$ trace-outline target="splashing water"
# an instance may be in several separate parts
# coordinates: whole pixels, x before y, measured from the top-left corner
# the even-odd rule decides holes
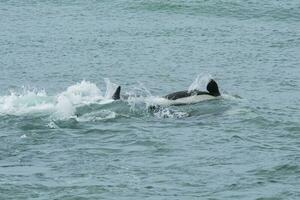
[[[81,82],[69,87],[65,92],[63,92],[57,96],[56,111],[55,116],[61,119],[68,118],[74,115],[75,113],[76,107],[83,105],[87,105],[98,101],[104,99],[99,88],[94,84],[87,81],[83,81]]]
[[[18,94],[14,92],[12,92],[8,95],[0,97],[0,114],[3,115],[21,115],[35,113],[44,113],[53,112],[54,109],[55,111],[55,105],[51,102],[51,98],[48,97],[45,91],[41,91],[37,92],[35,91],[25,90],[20,94]]]
[[[189,85],[188,91],[196,90],[205,91],[207,90],[206,87],[210,79],[212,79],[212,76],[209,74],[199,74],[190,86]]]
[[[101,91],[95,84],[88,81],[83,81],[69,87],[65,91],[54,96],[50,96],[44,91],[29,90],[25,90],[21,93],[12,92],[8,95],[0,97],[0,115],[13,115],[20,116],[18,115],[41,114],[49,114],[58,119],[65,119],[69,118],[74,115],[77,107],[94,103],[106,104],[112,102],[109,95],[113,93],[114,87],[112,87],[116,84],[111,83],[108,79],[106,80],[107,86],[106,96],[102,95]]]
[[[18,116],[25,115],[45,115],[50,116],[51,120],[66,120],[72,118],[78,121],[96,121],[114,118],[117,116],[117,106],[113,105],[107,108],[105,106],[110,104],[115,101],[111,98],[115,91],[118,85],[105,78],[106,89],[105,96],[95,84],[84,80],[68,87],[65,91],[53,96],[49,95],[43,90],[40,91],[24,89],[21,93],[12,92],[8,95],[0,97],[0,115],[14,115]],[[122,105],[119,103],[123,108],[120,109],[124,111],[124,107],[129,106],[128,112],[139,113],[145,113],[149,112],[149,107],[158,105],[164,107],[153,112],[154,116],[160,118],[177,118],[188,117],[190,114],[183,112],[178,112],[175,110],[171,110],[165,107],[171,106],[173,102],[160,96],[153,96],[151,93],[143,84],[139,83],[129,94]],[[202,90],[213,76],[208,74],[203,76],[198,75],[189,88],[189,90],[197,89]],[[194,102],[209,100],[205,95],[200,101],[198,97]],[[223,96],[227,99],[234,98],[229,95]],[[124,112],[127,112],[126,107]],[[86,111],[81,112],[82,109]]]
[[[118,86],[118,85],[111,82],[108,78],[104,78],[104,80],[106,84],[106,92],[104,98],[106,99],[110,99],[112,97]]]
[[[173,110],[169,108],[162,108],[158,110],[159,111],[154,112],[154,116],[158,117],[159,118],[182,118],[189,117],[189,114],[186,112],[179,111]]]

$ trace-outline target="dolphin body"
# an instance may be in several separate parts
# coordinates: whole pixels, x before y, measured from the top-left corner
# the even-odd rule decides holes
[[[161,97],[151,99],[149,109],[153,111],[158,110],[161,106],[165,107],[166,106],[177,106],[193,104],[208,100],[216,99],[217,97],[221,96],[217,83],[212,79],[210,79],[206,87],[207,91],[192,90],[190,91],[187,90],[175,92]]]
[[[209,95],[215,97],[221,96],[220,95],[220,94],[218,86],[216,82],[212,79],[210,79],[209,83],[207,85],[207,91],[209,92],[196,90],[189,91],[185,90],[186,91],[181,91],[172,93],[165,96],[163,97],[170,100],[176,100],[182,98],[186,98],[192,96],[205,95]]]
[[[154,104],[160,106],[168,106],[175,105],[175,106],[191,104],[197,103],[206,100],[210,100],[220,96],[222,94],[220,94],[218,86],[215,80],[211,79],[210,80],[207,85],[207,91],[203,91],[195,90],[189,91],[187,90],[175,92],[159,98],[158,97],[154,103]],[[117,100],[122,99],[120,94],[121,90],[121,86],[118,86],[118,87],[112,97],[112,99]],[[129,98],[125,95],[123,99]],[[153,107],[157,107],[155,106],[150,106]]]

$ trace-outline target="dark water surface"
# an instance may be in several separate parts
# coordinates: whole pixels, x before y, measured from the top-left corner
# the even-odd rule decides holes
[[[67,1],[0,1],[0,199],[161,199],[277,199],[300,199],[300,44],[300,4],[299,0],[257,1],[231,0],[227,1],[195,0],[179,1],[140,0],[100,1]],[[216,79],[223,94],[222,98],[187,106],[162,108],[154,112],[148,110],[149,99],[174,91],[187,89],[199,74],[201,79],[212,76]],[[146,98],[131,98],[127,101],[112,101],[108,98],[116,84],[122,85],[122,92],[134,96],[141,95]]]

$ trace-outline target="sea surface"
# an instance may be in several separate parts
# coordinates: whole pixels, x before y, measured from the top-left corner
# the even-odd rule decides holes
[[[0,200],[48,200],[52,199],[63,200],[122,199],[181,200],[201,199],[220,200],[300,200],[300,0],[97,0],[82,1],[78,0],[49,1],[45,0],[0,0]],[[154,99],[172,92],[194,88],[205,89],[205,81],[212,77],[218,82],[222,97],[185,106],[164,106],[157,109],[148,109],[155,103]],[[113,101],[111,97],[118,84],[122,87],[121,93],[130,97],[126,100]]]

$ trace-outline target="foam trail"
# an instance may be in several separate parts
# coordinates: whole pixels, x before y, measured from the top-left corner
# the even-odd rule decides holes
[[[34,115],[36,114],[49,115],[57,119],[66,119],[74,117],[77,107],[78,107],[95,103],[98,104],[107,104],[113,102],[110,95],[113,89],[116,84],[111,83],[108,79],[106,79],[107,87],[106,95],[104,96],[99,88],[95,84],[88,81],[82,81],[73,85],[69,86],[66,90],[53,96],[49,96],[44,90],[40,91],[34,90],[28,90],[24,89],[22,93],[12,92],[8,95],[0,96],[0,115]]]
[[[55,107],[51,101],[53,101],[47,95],[45,91],[41,91],[37,92],[35,91],[25,90],[20,94],[11,91],[10,95],[7,95],[0,97],[0,114],[3,115],[21,115],[33,113],[35,114],[40,113],[50,113],[54,111]]]

